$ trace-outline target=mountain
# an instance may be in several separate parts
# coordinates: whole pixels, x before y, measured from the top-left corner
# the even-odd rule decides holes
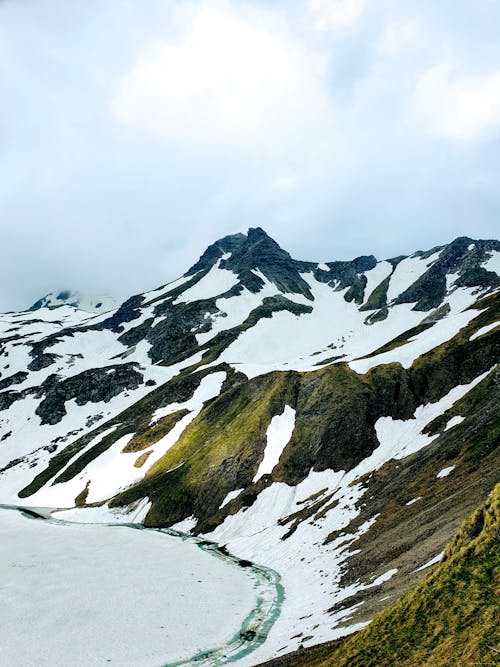
[[[35,311],[43,308],[47,308],[51,309],[63,306],[69,306],[93,313],[102,312],[106,312],[115,309],[118,305],[117,300],[108,295],[91,297],[82,295],[79,291],[64,290],[57,293],[49,293],[34,303],[28,310]]]
[[[263,645],[239,664],[249,665],[354,632],[420,582],[455,533],[464,517],[482,502],[498,480],[499,330],[500,242],[459,238],[447,245],[380,261],[372,256],[320,264],[295,260],[260,228],[217,240],[179,280],[133,297],[107,313],[91,314],[67,305],[3,315],[0,320],[0,502],[60,508],[59,515],[79,521],[141,521],[149,527],[171,527],[204,536],[228,548],[231,553],[278,571],[286,594],[282,610]]]

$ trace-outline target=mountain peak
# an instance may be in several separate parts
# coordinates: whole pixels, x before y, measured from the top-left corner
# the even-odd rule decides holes
[[[28,310],[33,311],[45,308],[54,309],[64,306],[68,306],[89,312],[94,313],[106,312],[117,307],[117,301],[113,297],[106,295],[93,296],[91,297],[83,295],[79,291],[66,290],[62,290],[58,292],[52,292],[47,294],[35,302]]]

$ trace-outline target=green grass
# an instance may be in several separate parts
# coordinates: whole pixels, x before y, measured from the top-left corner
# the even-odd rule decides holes
[[[200,414],[188,425],[176,444],[161,457],[148,471],[144,479],[115,498],[113,504],[126,504],[148,494],[153,504],[146,520],[149,525],[168,525],[183,517],[181,513],[185,511],[203,514],[209,511],[215,513],[222,500],[236,481],[231,473],[233,464],[237,475],[248,476],[258,464],[263,455],[266,442],[266,430],[273,416],[282,412],[285,402],[290,401],[293,387],[292,377],[298,377],[295,373],[277,372],[229,388],[218,397],[207,403]]]
[[[160,419],[152,426],[146,425],[140,432],[136,433],[123,449],[123,453],[128,453],[141,451],[153,445],[170,432],[177,422],[190,412],[184,409],[175,412]]]
[[[382,308],[387,305],[387,292],[392,272],[391,274],[382,281],[371,293],[368,297],[367,302],[359,309],[362,311],[374,310],[378,310]]]

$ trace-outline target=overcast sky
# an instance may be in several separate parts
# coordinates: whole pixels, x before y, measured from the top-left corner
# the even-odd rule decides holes
[[[260,225],[297,259],[326,261],[373,253],[380,259],[442,244],[462,234],[482,239],[498,237],[500,204],[500,3],[496,0],[305,0],[227,1],[103,0],[0,0],[0,310],[24,308],[46,292],[68,287],[92,294],[110,293],[122,297],[163,284],[183,273],[213,239]]]

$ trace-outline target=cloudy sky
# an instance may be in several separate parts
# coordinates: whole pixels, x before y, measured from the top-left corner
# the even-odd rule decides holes
[[[0,310],[26,307],[43,293],[67,287],[93,294],[111,293],[121,297],[157,286],[185,272],[209,243],[223,235],[260,225],[297,258],[324,261],[371,253],[383,258],[445,243],[460,235],[487,238],[498,237],[500,204],[500,3],[496,0],[206,0],[70,0],[0,0]]]

